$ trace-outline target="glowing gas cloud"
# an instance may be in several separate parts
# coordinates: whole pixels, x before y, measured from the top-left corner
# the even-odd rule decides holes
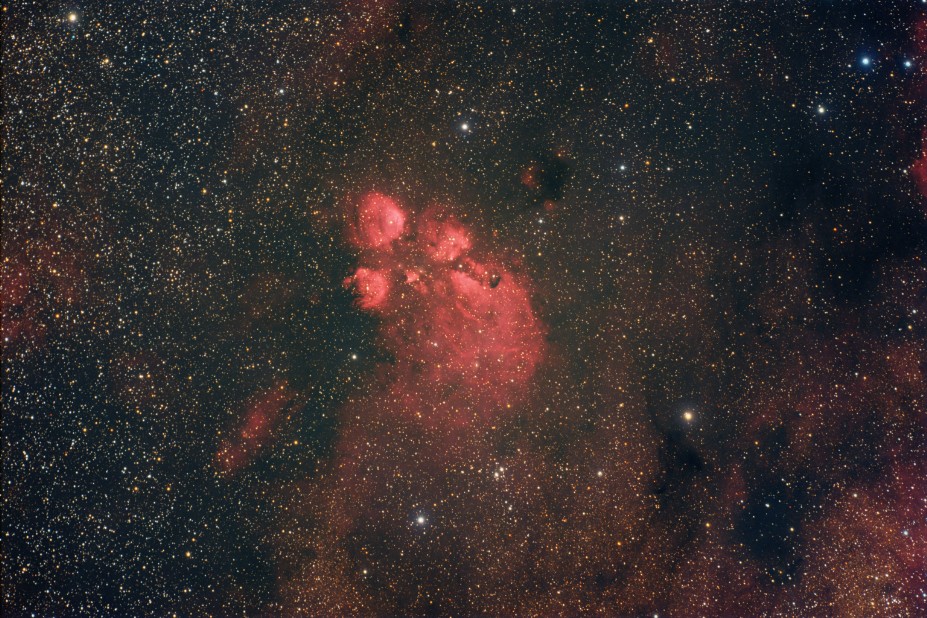
[[[508,269],[500,258],[480,252],[473,231],[444,206],[431,206],[413,218],[397,200],[380,193],[367,193],[352,208],[347,220],[346,238],[359,252],[359,266],[343,283],[355,292],[358,308],[381,317],[382,345],[395,357],[385,387],[390,393],[386,400],[400,404],[385,407],[393,412],[422,418],[425,424],[459,427],[494,417],[521,397],[545,350],[542,324],[532,309],[526,280]]]

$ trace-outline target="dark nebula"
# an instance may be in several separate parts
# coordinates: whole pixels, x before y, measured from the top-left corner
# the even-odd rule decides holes
[[[331,3],[13,2],[3,7],[3,217],[2,254],[3,616],[926,616],[927,604],[927,5],[923,2],[686,2],[440,3],[352,0]]]
[[[547,153],[530,163],[523,171],[521,175],[521,182],[540,202],[547,204],[552,201],[558,201],[562,199],[571,175],[571,166],[566,156],[561,153],[551,154]]]

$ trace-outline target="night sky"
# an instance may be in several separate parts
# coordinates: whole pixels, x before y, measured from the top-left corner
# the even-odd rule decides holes
[[[2,279],[3,607],[4,616],[291,616],[927,616],[927,2],[407,2],[11,2],[3,5]]]

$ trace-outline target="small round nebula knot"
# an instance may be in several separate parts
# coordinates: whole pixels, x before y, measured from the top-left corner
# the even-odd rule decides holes
[[[357,305],[364,310],[372,311],[382,306],[386,300],[390,289],[390,281],[384,271],[361,267],[344,280],[344,285],[354,290],[357,296]]]
[[[365,195],[361,200],[356,210],[352,237],[356,246],[374,249],[385,249],[402,235],[406,221],[406,214],[393,199],[380,193],[372,192]]]

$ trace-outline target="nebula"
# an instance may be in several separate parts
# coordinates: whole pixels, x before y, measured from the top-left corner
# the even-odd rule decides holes
[[[375,561],[380,568],[405,569],[411,560],[435,561],[423,555],[396,553],[388,546],[375,547],[379,539],[392,538],[414,527],[425,529],[439,520],[433,508],[444,500],[439,480],[460,485],[460,506],[467,502],[470,479],[449,472],[493,456],[490,435],[505,420],[527,412],[524,404],[532,389],[532,380],[548,355],[544,326],[532,307],[530,281],[499,256],[483,249],[478,232],[461,221],[449,207],[431,205],[416,215],[393,198],[371,192],[350,208],[344,236],[357,251],[359,264],[343,282],[355,295],[357,308],[379,318],[379,343],[391,358],[379,364],[372,384],[358,391],[340,411],[341,427],[333,458],[319,479],[305,483],[292,513],[307,525],[311,538],[300,536],[314,557],[291,562],[288,550],[279,555],[281,597],[289,613],[346,614],[392,611],[355,588],[347,578]],[[487,469],[483,506],[504,510],[506,488],[495,483]],[[408,521],[375,515],[408,511]],[[520,456],[511,462],[521,472]]]
[[[391,285],[388,275],[382,271],[361,267],[344,280],[345,287],[353,289],[357,295],[357,305],[364,310],[373,311],[383,306],[388,297]]]
[[[911,172],[917,189],[923,199],[927,199],[927,128],[922,134],[922,145],[919,158],[911,165]]]
[[[382,346],[393,355],[393,362],[383,369],[390,375],[384,386],[391,402],[401,401],[401,405],[381,407],[399,414],[413,414],[432,427],[461,427],[502,414],[520,399],[545,352],[544,329],[532,309],[527,280],[506,268],[499,258],[474,250],[473,232],[445,207],[431,206],[418,215],[415,225],[406,230],[407,213],[396,200],[379,193],[365,194],[349,216],[346,236],[360,251],[359,265],[344,283],[355,291],[358,307],[381,317]]]
[[[263,393],[255,394],[243,415],[243,420],[238,428],[232,432],[231,436],[223,440],[216,454],[216,461],[219,469],[225,472],[234,472],[248,465],[258,454],[270,439],[284,409],[293,399],[295,395],[286,382],[281,380]]]
[[[347,231],[349,236],[358,247],[378,250],[385,250],[402,235],[405,225],[406,214],[393,199],[374,191],[364,196],[355,210],[353,223]]]

